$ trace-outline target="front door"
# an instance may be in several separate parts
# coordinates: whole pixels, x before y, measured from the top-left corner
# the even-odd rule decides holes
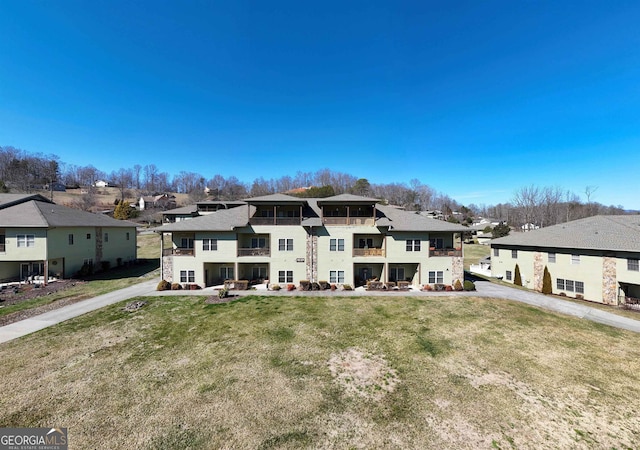
[[[21,265],[20,278],[21,280],[25,280],[29,277],[30,273],[30,264],[28,263],[22,263]]]

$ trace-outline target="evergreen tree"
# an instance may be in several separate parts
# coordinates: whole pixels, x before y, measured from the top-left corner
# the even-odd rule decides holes
[[[542,293],[546,295],[552,294],[552,283],[551,276],[548,270],[547,266],[545,266],[544,271],[543,278]]]
[[[520,270],[518,264],[516,264],[515,269],[514,281],[514,285],[521,286],[522,286],[522,282]]]
[[[120,220],[126,220],[130,218],[131,216],[131,210],[130,203],[126,201],[120,201],[116,207],[114,211],[114,218]]]
[[[494,238],[498,238],[503,237],[508,235],[510,231],[510,227],[502,222],[500,224],[495,226],[492,231],[492,237]]]

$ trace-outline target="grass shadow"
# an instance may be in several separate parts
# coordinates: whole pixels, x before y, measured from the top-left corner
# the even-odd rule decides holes
[[[140,277],[159,268],[160,266],[160,258],[148,258],[146,259],[139,259],[134,263],[128,266],[117,267],[82,278],[84,281],[105,280],[110,280],[135,277]]]

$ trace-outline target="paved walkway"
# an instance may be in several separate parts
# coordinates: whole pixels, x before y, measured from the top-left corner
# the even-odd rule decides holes
[[[256,290],[252,291],[233,291],[238,295],[297,296],[392,296],[396,295],[403,296],[409,295],[424,296],[450,296],[471,295],[504,299],[516,301],[623,329],[640,333],[640,314],[638,321],[583,304],[564,300],[557,298],[480,280],[476,282],[477,292],[424,292],[416,290],[406,291],[365,291],[361,290],[347,291],[309,291],[304,293],[298,292]],[[217,295],[217,291],[211,288],[191,291],[155,291],[158,280],[152,280],[70,305],[21,321],[0,328],[0,343],[9,341],[111,304],[139,296],[198,295]]]
[[[159,280],[155,280],[148,281],[79,302],[32,317],[24,320],[0,327],[0,343],[9,341],[81,315],[92,311],[133,297],[150,295],[154,293]]]

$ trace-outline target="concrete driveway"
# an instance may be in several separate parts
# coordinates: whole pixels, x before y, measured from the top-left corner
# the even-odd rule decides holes
[[[586,303],[584,304],[560,299],[554,296],[547,296],[542,294],[501,285],[484,280],[475,281],[478,296],[498,298],[517,301],[546,309],[623,329],[640,333],[640,320],[635,320],[612,313],[607,312],[590,306]]]
[[[53,325],[92,311],[133,297],[150,295],[155,292],[158,280],[151,280],[99,296],[62,307],[24,320],[0,327],[0,343],[9,341],[32,333]]]

